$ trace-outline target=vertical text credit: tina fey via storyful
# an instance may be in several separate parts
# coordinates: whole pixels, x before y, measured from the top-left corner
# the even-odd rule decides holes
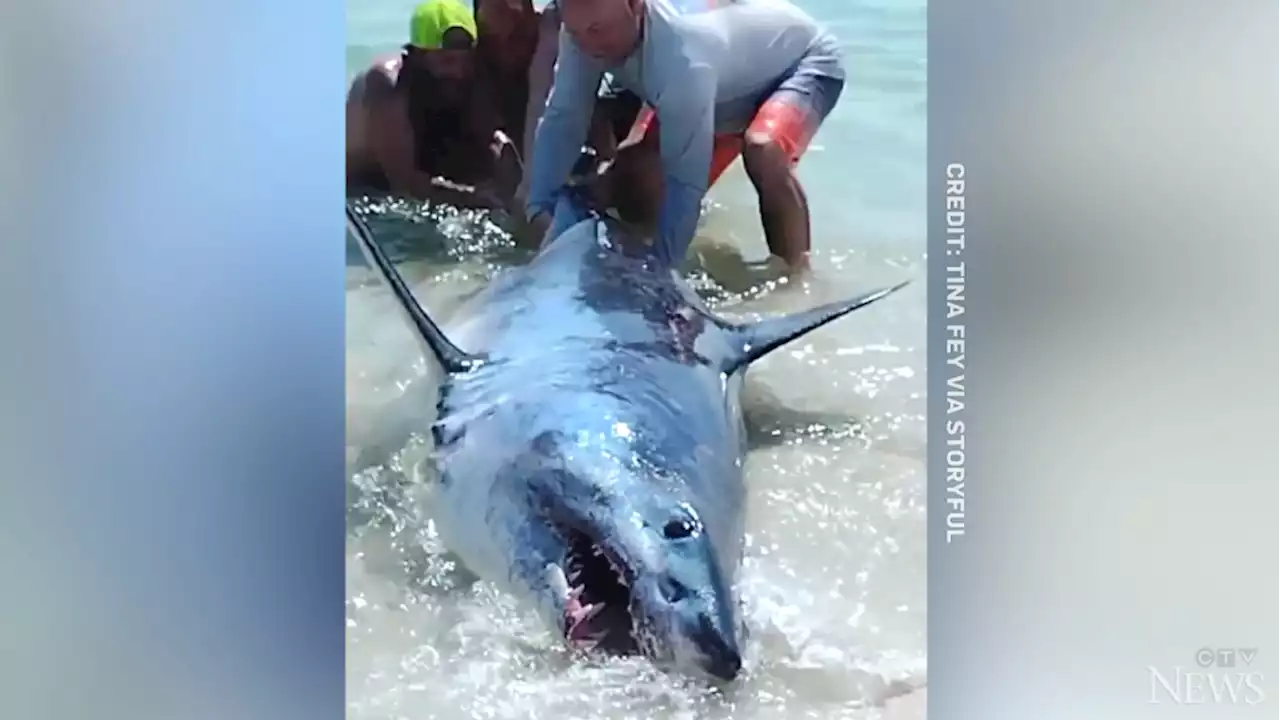
[[[965,264],[965,166],[959,163],[951,163],[946,166],[945,212],[945,345],[944,349],[946,385],[945,452],[946,542],[951,543],[960,540],[965,534],[966,436],[965,417],[965,373],[966,313],[965,296],[966,271]]]

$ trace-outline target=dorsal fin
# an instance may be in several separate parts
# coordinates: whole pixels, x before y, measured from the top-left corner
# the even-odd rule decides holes
[[[912,281],[906,281],[849,299],[828,304],[808,310],[730,328],[736,352],[727,359],[724,371],[730,374],[746,366],[785,344],[851,312],[877,301],[908,285]]]
[[[466,353],[453,344],[421,306],[399,273],[380,247],[374,240],[370,229],[348,201],[346,207],[348,229],[355,237],[368,263],[384,280],[403,310],[412,330],[419,339],[425,351],[436,358],[446,371],[453,373],[465,372],[480,362],[482,358]]]

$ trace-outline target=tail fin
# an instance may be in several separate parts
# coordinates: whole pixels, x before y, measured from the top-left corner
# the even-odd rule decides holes
[[[835,302],[805,311],[763,320],[755,323],[733,327],[730,331],[735,336],[734,341],[740,351],[726,361],[725,373],[730,373],[743,368],[785,344],[851,312],[884,298],[912,282],[908,280],[851,299]]]
[[[404,312],[411,328],[418,337],[426,352],[437,359],[447,372],[454,373],[464,372],[475,366],[482,359],[463,351],[453,344],[420,305],[394,266],[373,238],[371,230],[348,201],[346,207],[348,229],[356,239],[369,264],[381,275]]]

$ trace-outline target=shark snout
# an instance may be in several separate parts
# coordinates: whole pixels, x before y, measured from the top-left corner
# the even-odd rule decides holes
[[[676,645],[677,660],[682,664],[694,666],[716,679],[728,682],[735,680],[741,672],[743,661],[732,613],[722,605],[725,600],[714,593],[699,592],[671,577],[665,577],[659,583],[659,590],[674,617],[682,638]]]
[[[709,675],[729,683],[736,679],[742,668],[742,659],[737,640],[731,631],[725,632],[709,617],[704,614],[698,616],[698,625],[692,634],[692,639],[701,656],[701,666]]]

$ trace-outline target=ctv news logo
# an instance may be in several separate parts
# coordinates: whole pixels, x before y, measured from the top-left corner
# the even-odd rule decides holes
[[[1150,704],[1204,705],[1257,705],[1265,701],[1263,674],[1249,669],[1258,654],[1256,648],[1201,648],[1194,653],[1194,665],[1160,669],[1149,665],[1150,683]]]

